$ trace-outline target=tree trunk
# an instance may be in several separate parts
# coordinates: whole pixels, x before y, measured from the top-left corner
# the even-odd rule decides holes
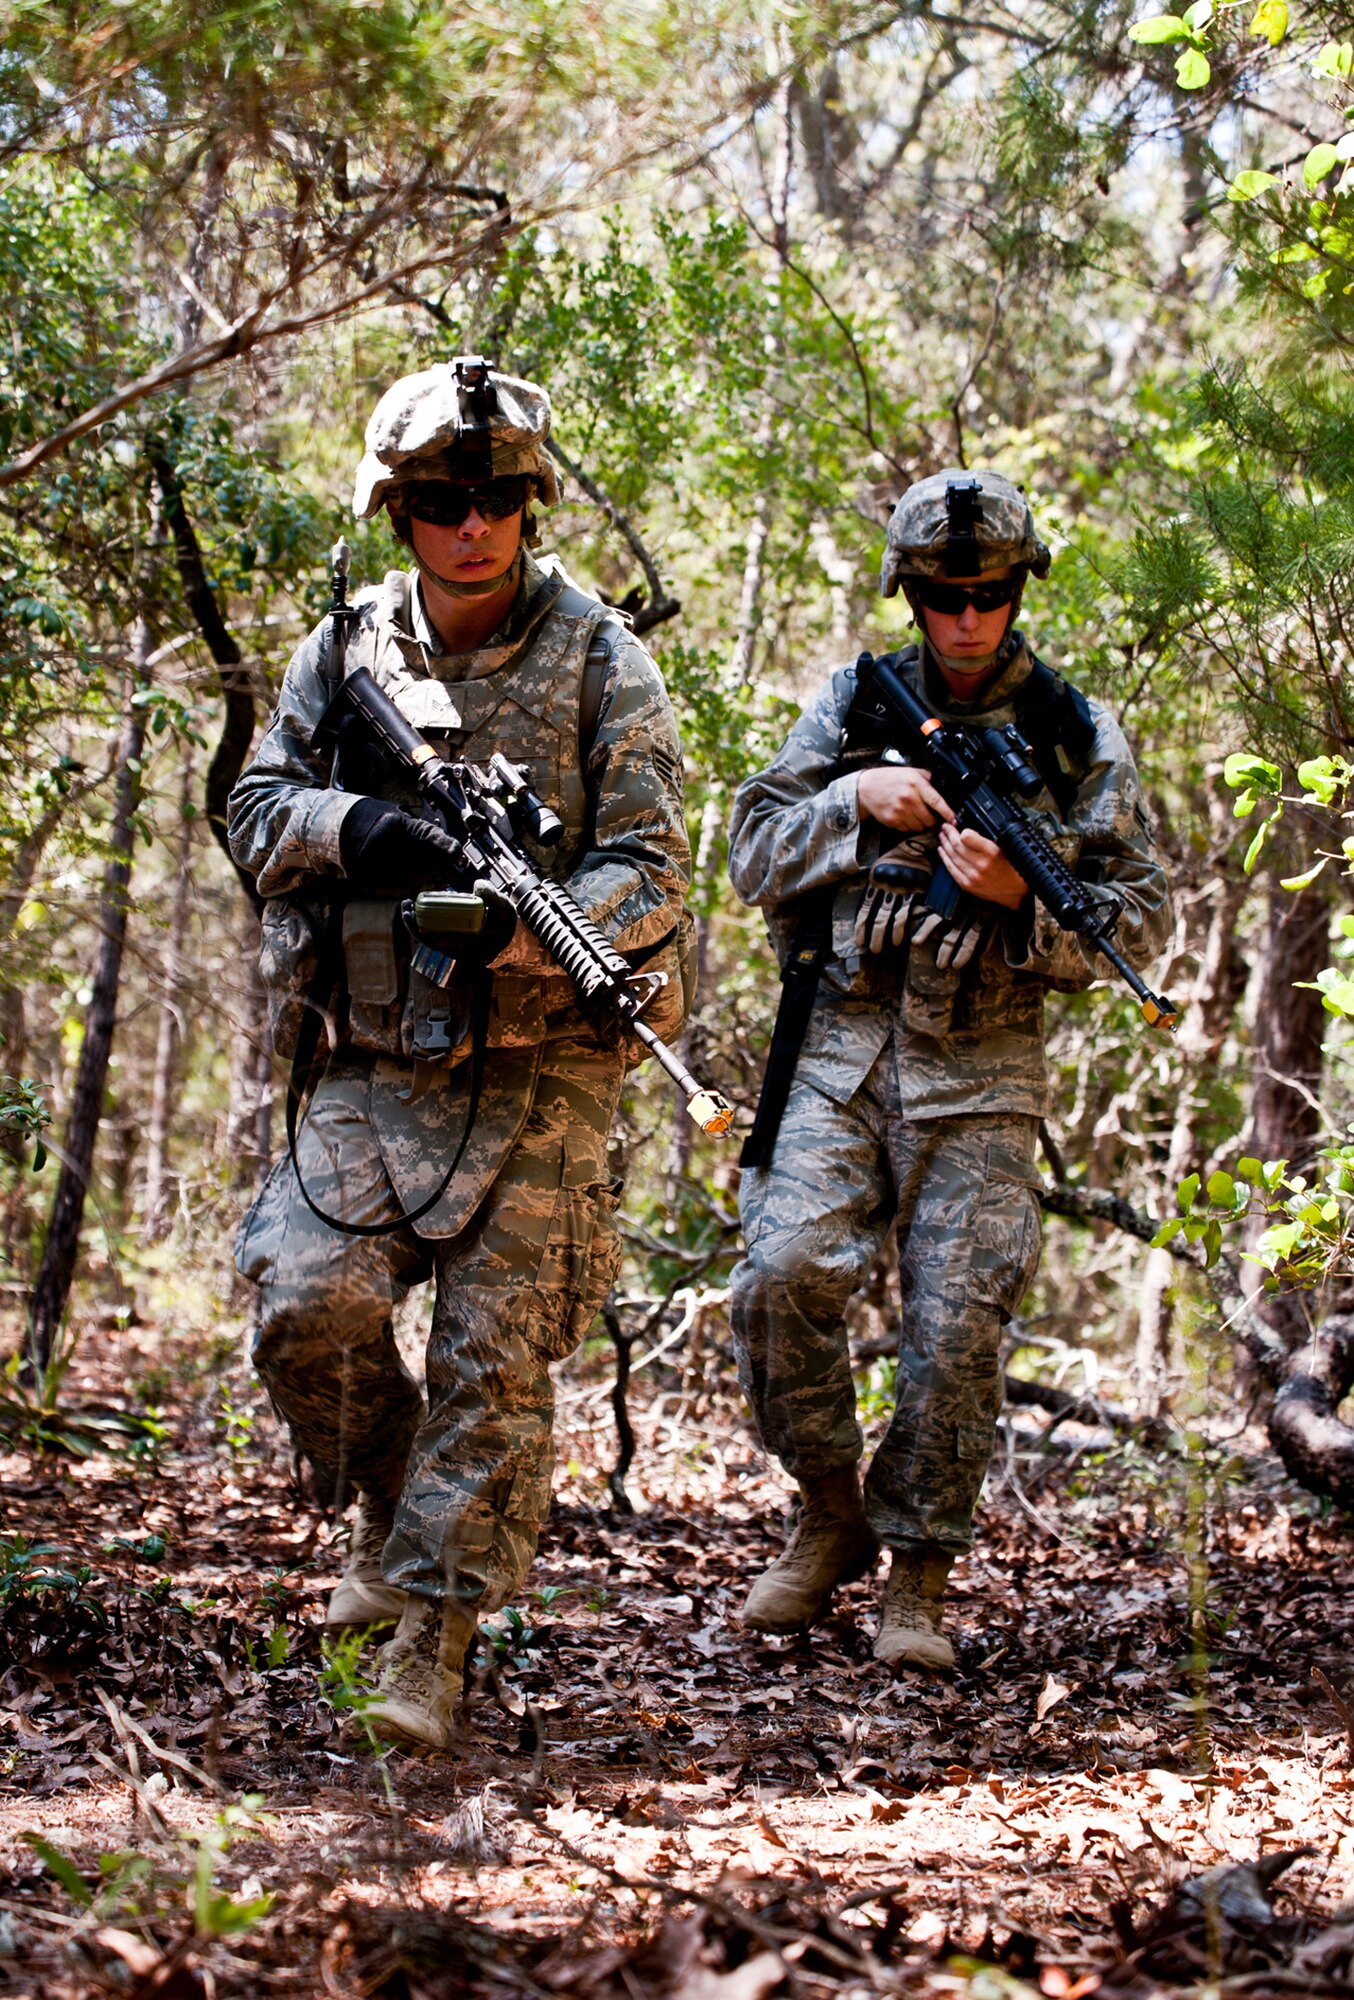
[[[763,478],[748,532],[733,655],[730,672],[735,686],[749,685],[754,675],[756,643],[761,624],[766,550],[771,524],[771,495],[769,478]],[[788,208],[794,157],[794,127],[789,80],[780,91],[777,110],[778,133],[769,194],[774,243],[779,262],[768,289],[770,299],[772,366],[779,369],[783,355],[781,269],[789,255]],[[758,430],[757,443],[760,452],[769,453],[775,441],[773,382],[767,382],[767,409]]]
[[[0,896],[0,941],[7,943],[14,935],[46,845],[77,794],[73,792],[47,808],[17,848],[9,880]],[[0,1156],[13,1170],[13,1188],[6,1202],[0,1236],[0,1261],[12,1266],[17,1243],[30,1237],[32,1228],[24,1137],[18,1129],[0,1125]],[[23,975],[11,966],[11,978],[0,982],[0,1067],[17,1080],[23,1075],[27,1051],[27,1013]]]
[[[1193,990],[1183,1015],[1178,1038],[1184,1085],[1179,1096],[1165,1171],[1168,1213],[1176,1187],[1197,1162],[1198,1129],[1211,1095],[1222,1045],[1238,998],[1236,923],[1249,886],[1245,878],[1218,872],[1210,885],[1211,912]],[[1170,1339],[1174,1305],[1175,1262],[1166,1250],[1149,1250],[1143,1274],[1135,1362],[1137,1403],[1144,1417],[1156,1418],[1166,1405]]]
[[[144,737],[143,710],[131,699],[141,686],[150,647],[146,621],[137,620],[133,642],[134,670],[119,738],[110,847],[99,910],[99,944],[64,1145],[64,1153],[41,1262],[31,1300],[28,1357],[35,1371],[46,1371],[66,1313],[78,1254],[80,1231],[91,1174],[112,1045],[126,932],[135,814],[140,795],[140,761]]]
[[[157,1242],[168,1232],[170,1213],[168,1166],[168,1142],[174,1107],[178,1052],[183,1033],[183,970],[190,906],[192,846],[192,792],[195,776],[191,745],[186,751],[181,780],[180,829],[175,848],[175,877],[168,934],[165,943],[163,996],[159,1016],[149,1124],[141,1233],[145,1243]]]
[[[1335,1314],[1326,1319],[1318,1331],[1293,1354],[1287,1376],[1277,1392],[1269,1421],[1269,1436],[1288,1473],[1307,1490],[1328,1496],[1345,1508],[1354,1508],[1354,1428],[1342,1421],[1337,1414],[1340,1403],[1354,1386],[1354,1314]]]
[[[225,1155],[240,1181],[256,1184],[267,1165],[271,1149],[272,1077],[267,999],[257,961],[257,936],[250,916],[244,922],[249,935],[241,941],[247,965],[238,1021],[232,1040],[229,1101],[224,1138]]]

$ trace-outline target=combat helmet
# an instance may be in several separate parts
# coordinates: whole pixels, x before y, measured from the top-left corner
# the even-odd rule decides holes
[[[1022,491],[1000,473],[948,467],[913,484],[898,501],[889,520],[880,584],[882,595],[891,597],[910,578],[975,577],[1014,570],[1046,577],[1051,563],[1050,549],[1037,537],[1029,505]]]
[[[561,495],[554,465],[544,446],[552,423],[549,397],[539,385],[501,372],[479,355],[463,355],[396,381],[381,397],[366,428],[363,457],[357,470],[353,506],[358,519],[372,518],[386,504],[399,532],[400,489],[421,481],[476,481],[518,475],[529,477],[532,496],[548,507],[557,503]]]

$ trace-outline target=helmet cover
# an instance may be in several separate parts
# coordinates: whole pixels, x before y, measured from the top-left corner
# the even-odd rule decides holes
[[[889,520],[881,574],[881,594],[891,597],[908,578],[978,577],[1019,567],[1041,578],[1048,574],[1051,553],[1036,534],[1030,509],[1022,491],[998,472],[947,468],[917,481],[899,499]]]
[[[394,489],[417,481],[478,479],[526,473],[532,480],[536,497],[545,505],[556,505],[561,494],[554,465],[545,448],[552,418],[547,392],[534,383],[499,372],[476,356],[466,355],[397,380],[380,399],[366,427],[364,455],[357,470],[353,507],[359,520],[376,515]]]

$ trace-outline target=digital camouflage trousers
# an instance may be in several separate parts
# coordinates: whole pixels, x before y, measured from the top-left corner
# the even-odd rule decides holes
[[[606,1172],[606,1141],[619,1089],[620,1059],[582,1041],[549,1044],[525,1125],[460,1234],[430,1242],[406,1227],[373,1239],[344,1236],[311,1214],[284,1155],[241,1229],[236,1263],[260,1287],[253,1359],[274,1403],[337,1503],[356,1488],[394,1519],[381,1563],[386,1581],[420,1596],[455,1599],[474,1614],[496,1610],[515,1592],[527,1571],[551,1500],[554,1398],[549,1366],[580,1344],[614,1279],[621,1245],[612,1219],[619,1191]],[[352,1062],[333,1066],[317,1090],[297,1146],[304,1186],[319,1207],[352,1223],[393,1219],[400,1213],[369,1120],[370,1068]],[[435,1300],[427,1349],[427,1405],[396,1350],[392,1314],[412,1285],[435,1282]]]
[[[902,1316],[894,1414],[865,1477],[866,1516],[882,1544],[896,1549],[930,1543],[960,1553],[972,1545],[971,1519],[989,1458],[1002,1397],[1000,1333],[1034,1277],[1040,1246],[1034,1118],[993,1112],[920,1119],[902,1115],[892,1039],[847,1103],[837,1102],[801,1077],[793,1086],[771,1164],[743,1175],[740,1204],[747,1251],[732,1274],[732,1318],[740,1378],[766,1446],[798,1481],[808,1481],[858,1460],[864,1453],[843,1314],[897,1220]]]

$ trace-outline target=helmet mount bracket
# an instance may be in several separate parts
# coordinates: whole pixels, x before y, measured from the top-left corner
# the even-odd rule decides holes
[[[458,473],[469,481],[493,479],[492,418],[499,408],[498,394],[491,378],[491,363],[481,356],[459,357],[454,363],[461,422],[456,451]]]
[[[981,571],[981,552],[976,530],[984,518],[982,505],[983,489],[977,477],[962,481],[949,481],[946,486],[945,503],[948,531],[944,559],[945,574],[954,577],[979,575]]]

